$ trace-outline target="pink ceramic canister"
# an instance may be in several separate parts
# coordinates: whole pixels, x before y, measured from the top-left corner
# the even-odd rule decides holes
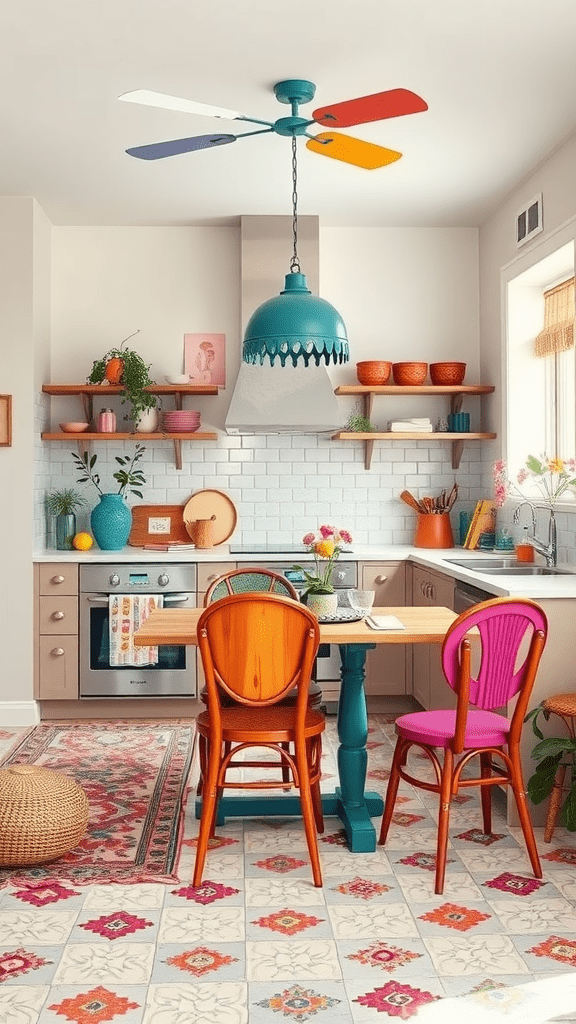
[[[116,416],[112,409],[102,409],[98,418],[98,432],[103,433],[114,433],[116,430]]]

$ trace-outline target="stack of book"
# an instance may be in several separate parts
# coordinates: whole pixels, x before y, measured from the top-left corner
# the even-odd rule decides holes
[[[388,430],[391,432],[404,432],[409,433],[416,432],[429,433],[433,432],[433,427],[429,418],[414,418],[388,422]]]

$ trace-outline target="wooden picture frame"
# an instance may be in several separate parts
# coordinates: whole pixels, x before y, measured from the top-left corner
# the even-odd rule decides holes
[[[12,442],[12,395],[0,395],[0,446],[11,446]]]

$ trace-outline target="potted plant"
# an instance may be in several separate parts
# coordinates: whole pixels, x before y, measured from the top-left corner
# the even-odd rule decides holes
[[[565,799],[560,811],[560,824],[570,831],[576,831],[576,739],[572,736],[545,738],[537,723],[539,715],[543,714],[545,720],[549,719],[551,712],[543,702],[526,715],[525,722],[531,721],[534,733],[539,740],[530,754],[534,760],[539,762],[535,772],[527,782],[527,792],[534,804],[539,804],[552,794],[557,775],[563,779],[567,769],[569,774],[569,782]],[[559,785],[554,793],[559,804],[562,797],[562,789]]]
[[[345,429],[350,432],[360,433],[375,432],[376,428],[371,422],[370,419],[363,414],[359,413],[351,413],[347,422]]]
[[[120,467],[112,476],[120,484],[116,493],[102,492],[99,474],[96,470],[97,454],[90,456],[85,451],[82,456],[72,453],[77,468],[82,474],[77,483],[91,482],[95,487],[100,497],[99,504],[91,511],[91,527],[95,538],[101,550],[119,550],[124,547],[128,539],[132,523],[132,514],[124,499],[127,491],[143,499],[143,495],[140,489],[146,481],[141,469],[136,466],[146,451],[145,447],[137,444],[133,458],[116,456],[116,461]]]
[[[76,531],[76,524],[75,511],[87,504],[83,496],[76,490],[72,488],[67,488],[53,491],[46,495],[45,502],[46,511],[51,516],[56,517],[56,550],[71,550],[73,546],[73,541]]]
[[[313,533],[307,533],[303,539],[303,543],[309,552],[313,554],[316,567],[316,573],[311,573],[298,564],[292,567],[302,572],[307,584],[302,592],[302,598],[309,608],[319,616],[333,616],[337,610],[338,598],[332,580],[332,574],[341,551],[343,543],[348,544],[352,543],[352,537],[348,531],[325,525],[320,527],[318,537]]]
[[[126,342],[140,331],[136,331],[122,341],[119,347],[108,350],[102,358],[94,361],[87,383],[96,384],[121,384],[125,388],[121,403],[130,403],[130,412],[123,416],[125,420],[132,419],[136,425],[146,412],[156,407],[158,403],[157,397],[143,389],[155,383],[149,375],[150,364],[146,364],[140,355],[132,349],[125,348]]]

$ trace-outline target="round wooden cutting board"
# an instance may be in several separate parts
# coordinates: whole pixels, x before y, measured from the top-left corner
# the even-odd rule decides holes
[[[236,526],[237,520],[237,511],[233,502],[225,493],[214,489],[207,489],[196,492],[184,506],[183,513],[184,523],[189,536],[193,537],[193,523],[200,519],[213,519],[213,540],[215,545],[226,542],[231,536]]]

